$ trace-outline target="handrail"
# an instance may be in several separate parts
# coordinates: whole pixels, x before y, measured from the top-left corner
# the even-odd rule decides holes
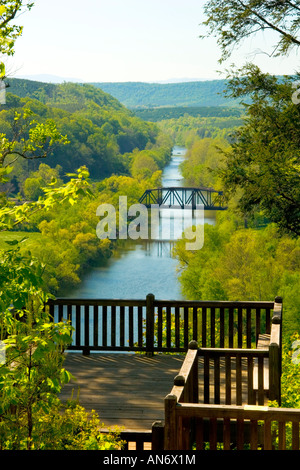
[[[93,350],[102,351],[139,351],[151,354],[158,352],[187,352],[189,341],[194,340],[202,347],[225,347],[252,348],[258,335],[262,333],[271,333],[271,314],[274,320],[272,324],[274,336],[278,317],[278,311],[273,312],[275,302],[265,301],[199,301],[177,300],[158,300],[150,293],[145,299],[67,299],[61,298],[48,301],[47,305],[51,316],[56,321],[64,318],[70,320],[74,329],[73,340],[70,350],[81,350],[86,354]]]
[[[216,449],[217,442],[222,443],[225,450],[235,445],[238,450],[243,450],[248,443],[251,450],[263,449],[270,450],[275,447],[282,450],[286,449],[286,441],[287,423],[291,423],[291,441],[290,445],[293,450],[299,450],[299,439],[300,409],[276,408],[265,406],[256,406],[246,405],[242,406],[224,405],[210,405],[178,403],[174,395],[167,395],[166,402],[171,413],[171,418],[175,425],[171,433],[166,421],[165,442],[165,450],[188,450],[190,446],[187,422],[192,419],[196,424],[195,435],[196,449],[203,449],[204,442],[209,443],[211,449]],[[186,424],[183,429],[183,420]]]

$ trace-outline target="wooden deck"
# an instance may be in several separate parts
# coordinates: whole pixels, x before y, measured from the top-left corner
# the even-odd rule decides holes
[[[179,371],[184,359],[184,355],[179,356],[167,355],[157,355],[150,357],[138,354],[93,354],[86,356],[76,353],[66,353],[65,368],[73,374],[76,379],[65,386],[61,394],[61,400],[71,399],[72,394],[76,399],[78,391],[80,404],[87,410],[95,410],[106,427],[120,426],[127,430],[150,430],[154,421],[164,421],[164,398],[170,392],[175,377]]]
[[[125,430],[150,430],[154,421],[164,421],[164,399],[171,391],[175,378],[179,373],[185,357],[184,355],[171,355],[157,354],[152,357],[139,354],[92,354],[88,356],[68,352],[66,355],[65,368],[74,375],[75,379],[65,386],[61,394],[61,400],[78,397],[81,405],[87,410],[95,410],[106,427],[120,426]],[[220,396],[221,404],[225,404],[226,379],[225,374],[225,361],[221,358],[220,365]],[[232,403],[235,403],[235,366],[232,362],[231,371],[231,387]],[[210,374],[211,378],[210,395],[212,404],[214,399],[214,380],[213,362],[211,361]],[[204,395],[203,381],[199,381],[199,403],[203,403]],[[203,358],[199,358],[199,376],[203,376]],[[244,387],[242,401],[247,404],[247,391]],[[246,381],[246,362],[243,368],[244,372],[242,382]]]

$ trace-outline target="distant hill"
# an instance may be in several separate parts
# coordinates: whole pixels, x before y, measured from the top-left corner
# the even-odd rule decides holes
[[[224,92],[226,85],[226,80],[209,80],[207,81],[201,81],[163,84],[157,83],[129,82],[123,82],[114,83],[110,82],[104,83],[92,83],[95,87],[99,88],[115,97],[123,104],[127,107],[132,109],[137,108],[178,107],[189,106],[197,107],[220,106],[236,106],[239,101],[225,97]]]
[[[113,97],[129,109],[170,108],[179,107],[184,108],[188,107],[199,108],[215,107],[215,112],[217,107],[237,107],[240,101],[225,97],[224,91],[226,87],[226,80],[210,80],[204,81],[173,83],[168,83],[164,84],[158,83],[129,82],[119,83],[89,83],[92,85]],[[13,78],[6,80],[10,87],[8,91],[21,97],[28,97],[35,98],[45,103],[54,98],[59,85],[56,83],[47,83],[42,81]]]
[[[47,119],[53,119],[62,135],[67,135],[70,141],[69,146],[56,146],[46,163],[53,167],[59,165],[62,169],[62,174],[73,172],[82,165],[86,165],[89,169],[93,179],[99,180],[114,174],[129,174],[131,161],[128,155],[136,149],[141,151],[156,145],[156,140],[160,137],[161,131],[155,124],[146,122],[136,116],[133,111],[128,109],[114,97],[98,88],[88,84],[65,83],[61,84],[52,84],[22,79],[10,79],[5,82],[9,85],[7,89],[6,104],[1,105],[0,130],[10,129],[12,124],[13,116],[12,110],[19,112],[26,108],[31,109],[42,122]],[[31,171],[37,170],[38,161],[33,160],[28,163]]]
[[[200,117],[207,118],[211,117],[224,118],[240,118],[244,112],[243,107],[223,106],[209,106],[205,107],[189,106],[183,107],[169,107],[147,108],[138,108],[132,109],[135,115],[140,118],[146,121],[157,122],[164,120],[178,119],[186,115],[194,117]]]

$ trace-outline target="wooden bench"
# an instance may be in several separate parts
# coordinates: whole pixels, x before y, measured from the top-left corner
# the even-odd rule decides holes
[[[264,389],[265,391],[269,391],[269,360],[268,358],[264,358],[263,375],[263,379]],[[258,337],[257,345],[257,349],[268,349],[270,344],[270,335],[268,334],[260,334]],[[254,359],[253,372],[253,388],[256,392],[258,389],[258,359]]]

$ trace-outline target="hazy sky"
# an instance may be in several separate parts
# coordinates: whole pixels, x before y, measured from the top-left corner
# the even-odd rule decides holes
[[[271,59],[265,54],[252,54],[259,50],[271,52],[276,37],[260,35],[256,40],[251,39],[237,52],[231,58],[227,64],[219,64],[220,51],[214,38],[202,40],[198,37],[204,31],[200,24],[204,19],[202,8],[205,0],[40,0],[36,0],[35,5],[31,11],[20,16],[18,22],[24,26],[23,36],[17,40],[15,56],[9,60],[8,67],[11,76],[49,74],[86,81],[145,81],[149,82],[183,78],[194,79],[222,78],[216,70],[223,70],[233,62],[239,66],[250,60],[258,64],[264,71],[276,74],[294,73],[300,59],[294,54],[287,58]]]

